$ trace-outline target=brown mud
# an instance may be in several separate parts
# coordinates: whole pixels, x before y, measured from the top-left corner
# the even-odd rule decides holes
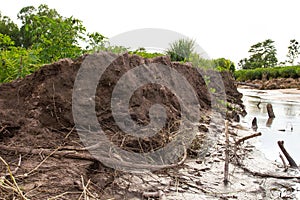
[[[52,64],[43,66],[40,70],[20,80],[0,85],[0,155],[8,164],[0,163],[0,199],[126,199],[148,199],[147,192],[160,192],[160,197],[153,198],[181,199],[190,197],[218,199],[235,199],[249,193],[249,197],[265,197],[269,195],[266,188],[262,189],[259,181],[255,182],[253,187],[249,182],[257,180],[254,176],[246,173],[240,168],[233,167],[239,172],[231,172],[231,179],[232,185],[241,184],[248,185],[247,189],[241,188],[237,191],[223,187],[222,176],[224,158],[223,131],[222,125],[225,118],[234,118],[245,111],[241,99],[242,95],[238,92],[231,74],[225,72],[221,72],[228,104],[227,116],[221,116],[218,124],[211,124],[212,130],[217,133],[216,145],[207,153],[205,159],[198,158],[197,151],[201,150],[201,137],[206,134],[210,119],[211,105],[211,98],[205,80],[195,69],[188,65],[177,63],[172,63],[168,57],[160,57],[152,59],[146,59],[133,55],[124,54],[112,63],[102,76],[97,87],[96,99],[96,111],[99,123],[111,141],[126,150],[134,152],[148,152],[165,146],[179,127],[175,126],[170,131],[170,126],[180,119],[180,106],[174,94],[168,90],[161,90],[159,86],[154,84],[149,84],[138,89],[131,99],[129,108],[132,119],[144,125],[149,123],[148,108],[155,103],[160,103],[166,106],[168,120],[163,130],[154,137],[142,140],[132,137],[125,137],[116,124],[113,118],[110,107],[110,101],[113,88],[118,81],[128,70],[145,63],[159,63],[172,67],[184,75],[196,92],[201,108],[202,117],[200,121],[199,132],[200,137],[194,141],[185,163],[179,166],[138,175],[109,168],[94,158],[86,151],[76,131],[72,113],[72,92],[77,73],[86,56],[81,57],[75,60],[64,59]],[[238,183],[238,173],[244,178],[245,183]],[[210,81],[220,82],[216,77],[211,76]],[[13,172],[9,174],[7,170],[8,165]]]

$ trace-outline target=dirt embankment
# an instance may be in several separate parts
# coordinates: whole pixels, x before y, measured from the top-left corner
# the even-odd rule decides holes
[[[62,194],[64,198],[71,199],[78,198],[82,193],[86,184],[89,183],[91,195],[100,199],[106,195],[114,195],[123,191],[129,195],[140,195],[120,189],[113,181],[122,173],[105,166],[91,157],[87,152],[81,150],[83,146],[75,130],[72,112],[72,92],[77,73],[86,55],[76,60],[64,59],[50,65],[46,65],[33,74],[23,79],[0,85],[0,156],[8,162],[12,169],[16,169],[20,154],[22,161],[14,175],[25,196],[32,199],[44,199]],[[172,67],[181,73],[188,81],[196,92],[203,116],[200,121],[205,124],[209,121],[209,113],[211,109],[211,97],[204,79],[195,68],[179,63],[171,63],[168,57],[160,57],[152,59],[144,59],[139,56],[124,54],[114,61],[105,71],[98,84],[95,100],[96,104],[95,108],[99,123],[111,141],[125,149],[135,152],[146,152],[163,147],[168,141],[166,135],[167,129],[169,134],[176,133],[178,127],[174,126],[171,131],[169,127],[181,118],[179,101],[169,89],[161,90],[160,85],[150,84],[141,87],[136,91],[131,99],[129,108],[132,119],[144,125],[149,124],[149,107],[157,103],[165,105],[168,120],[161,133],[151,138],[141,140],[131,137],[125,137],[116,124],[112,115],[110,104],[112,92],[119,79],[128,71],[142,64],[159,63]],[[234,104],[243,111],[243,107],[241,99],[242,95],[236,89],[232,76],[228,73],[222,71],[221,75],[223,80],[227,100],[232,106],[227,107],[231,110]],[[0,187],[0,196],[9,199],[17,196],[16,192]],[[217,77],[211,76],[210,82],[220,82]],[[7,168],[1,163],[1,177]],[[235,110],[229,112],[233,117],[237,114]],[[207,131],[203,126],[199,128],[199,132]]]

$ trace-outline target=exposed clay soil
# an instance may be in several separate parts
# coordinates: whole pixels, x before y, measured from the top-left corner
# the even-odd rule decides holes
[[[105,199],[109,198],[122,199],[141,198],[142,191],[130,190],[120,186],[118,178],[127,174],[105,166],[94,158],[86,151],[82,150],[83,146],[75,129],[72,111],[72,95],[74,82],[78,71],[86,56],[82,56],[76,60],[64,59],[50,65],[46,65],[33,74],[23,79],[0,85],[0,156],[8,163],[12,170],[19,169],[13,174],[20,188],[26,197],[32,199],[45,199],[53,197],[57,199],[77,199],[86,195],[93,199]],[[199,133],[205,134],[207,130],[206,126],[210,120],[208,114],[211,110],[211,98],[203,78],[195,69],[188,65],[177,63],[171,63],[168,57],[160,57],[152,59],[144,59],[139,56],[124,54],[112,63],[100,79],[96,95],[96,109],[98,120],[112,142],[127,150],[138,152],[142,151],[146,152],[163,147],[168,141],[169,136],[175,133],[178,127],[174,126],[170,132],[169,127],[180,118],[180,106],[176,97],[169,89],[162,90],[159,85],[149,84],[139,88],[131,99],[129,108],[132,119],[145,125],[149,122],[148,109],[153,103],[165,104],[168,120],[162,132],[149,139],[139,140],[133,137],[126,139],[114,121],[110,107],[110,100],[113,88],[120,78],[129,70],[142,64],[159,63],[172,67],[184,75],[196,92],[201,108],[202,117],[199,122],[205,125],[199,127]],[[238,119],[236,110],[229,110],[235,107],[244,112],[241,99],[242,95],[237,91],[231,73],[221,72],[225,89],[227,101],[232,105],[228,107],[228,117]],[[20,198],[19,193],[0,187],[0,199],[9,199]],[[2,162],[0,166],[2,177],[7,171]],[[219,82],[216,77],[211,76],[210,81]],[[214,126],[221,132],[221,130],[216,123]],[[21,165],[17,166],[21,155]],[[83,188],[88,184],[87,191]],[[158,173],[165,174],[164,170]],[[7,174],[6,179],[11,180]]]

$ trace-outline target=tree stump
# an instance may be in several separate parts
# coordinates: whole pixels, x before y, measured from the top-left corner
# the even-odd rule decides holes
[[[268,103],[267,106],[267,110],[269,118],[275,118],[275,113],[274,115],[272,104]]]
[[[252,129],[255,131],[257,131],[258,127],[257,123],[257,119],[255,116],[254,119],[252,121]]]

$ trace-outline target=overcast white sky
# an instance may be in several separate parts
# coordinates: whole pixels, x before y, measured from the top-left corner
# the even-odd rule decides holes
[[[16,16],[20,9],[26,6],[32,5],[37,6],[43,3],[48,5],[50,8],[54,8],[62,15],[66,17],[73,16],[83,21],[89,32],[97,31],[108,37],[112,37],[124,32],[142,28],[160,28],[172,30],[194,39],[208,54],[212,58],[226,57],[232,60],[236,63],[241,59],[248,56],[249,47],[254,44],[270,38],[275,41],[279,60],[284,61],[290,39],[295,39],[300,41],[300,17],[299,13],[300,4],[300,0],[193,0],[187,0],[183,1],[173,0],[153,0],[149,1],[135,0],[107,0],[103,1],[99,0],[72,1],[54,0],[0,0],[0,10],[2,14],[7,15],[17,22]]]

